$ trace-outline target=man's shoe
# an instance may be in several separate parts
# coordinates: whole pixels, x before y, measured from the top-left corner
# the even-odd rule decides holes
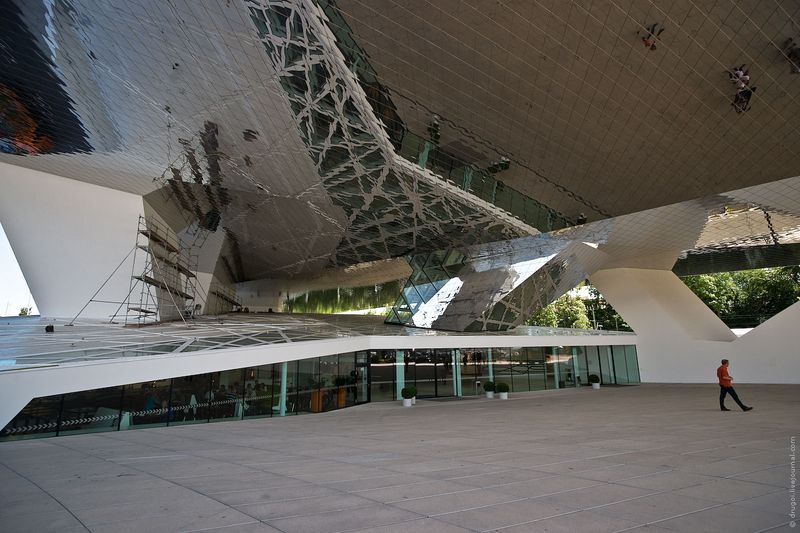
[[[725,407],[723,407],[722,406],[721,411],[729,411],[731,410]]]
[[[753,409],[753,407],[747,406],[743,408],[743,411],[749,411]]]

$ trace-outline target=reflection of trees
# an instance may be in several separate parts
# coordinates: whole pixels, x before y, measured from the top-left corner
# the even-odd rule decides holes
[[[398,281],[387,283],[362,287],[346,288],[344,287],[312,291],[295,297],[287,302],[287,307],[291,312],[310,313],[332,313],[355,310],[389,307],[394,303],[403,285]]]

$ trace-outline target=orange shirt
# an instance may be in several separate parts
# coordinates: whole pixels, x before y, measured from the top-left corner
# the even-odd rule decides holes
[[[728,373],[727,367],[725,365],[721,365],[717,370],[717,375],[720,385],[727,387],[731,386],[732,380]]]

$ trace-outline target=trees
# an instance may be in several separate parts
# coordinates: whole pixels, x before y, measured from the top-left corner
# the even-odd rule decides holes
[[[30,313],[32,309],[31,307],[23,307],[20,309],[19,316],[28,316]]]
[[[800,266],[785,267],[698,275],[681,278],[686,285],[691,290],[731,328],[754,327],[800,300]],[[589,285],[590,298],[584,300],[568,295],[563,296],[543,309],[526,321],[526,325],[588,329],[596,324],[595,328],[607,330],[632,331],[629,325],[608,303],[596,288]]]
[[[796,302],[800,300],[800,266],[782,267],[683,277],[682,281],[730,327],[754,327]]]
[[[589,285],[590,299],[585,301],[588,315],[596,329],[601,329],[615,331],[632,331],[632,329],[623,318],[603,297],[597,289],[593,286]]]
[[[732,273],[706,274],[682,278],[682,281],[716,314],[721,317],[730,315],[739,292],[739,288],[735,282]]]
[[[526,321],[526,325],[549,327],[559,327],[581,329],[590,329],[591,325],[586,310],[584,303],[580,298],[566,294],[541,310]]]

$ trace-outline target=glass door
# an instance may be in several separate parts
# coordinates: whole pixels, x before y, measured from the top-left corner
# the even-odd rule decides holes
[[[348,400],[355,404],[367,403],[371,401],[370,394],[370,364],[368,352],[357,352],[356,357],[355,368],[349,372],[348,379]]]
[[[452,350],[446,349],[439,349],[434,351],[434,363],[436,389],[435,393],[436,397],[450,397],[454,396],[453,385],[453,381]]]
[[[436,397],[437,378],[436,373],[436,356],[434,350],[413,350],[407,354],[408,362],[406,369],[406,383],[414,385],[417,389],[417,397],[421,398],[426,397]]]

